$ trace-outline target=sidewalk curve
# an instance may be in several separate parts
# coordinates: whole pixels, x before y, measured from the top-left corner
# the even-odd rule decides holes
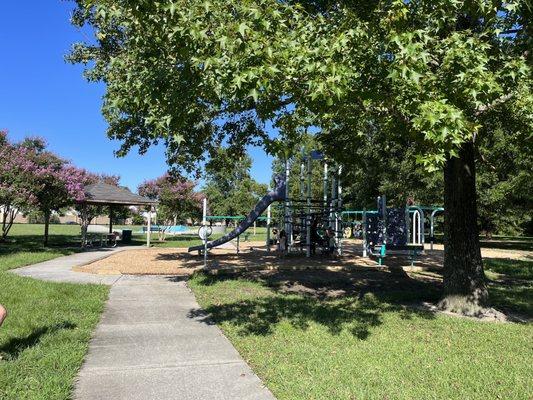
[[[274,400],[274,397],[253,372],[216,325],[206,323],[194,296],[184,281],[170,277],[154,276],[103,276],[71,271],[72,267],[98,260],[123,249],[113,249],[103,254],[101,251],[80,253],[13,270],[18,275],[53,281],[106,284],[111,285],[110,293],[103,315],[90,343],[89,350],[75,384],[74,399],[79,400],[107,399],[124,400],[150,399],[211,400]]]

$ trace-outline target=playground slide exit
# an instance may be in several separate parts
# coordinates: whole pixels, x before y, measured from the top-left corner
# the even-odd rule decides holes
[[[250,213],[234,230],[220,238],[207,243],[207,248],[210,249],[221,245],[232,240],[246,231],[261,215],[268,207],[271,204],[276,201],[284,201],[286,197],[286,184],[283,178],[280,177],[276,179],[275,188],[261,199]],[[204,245],[199,245],[197,246],[189,247],[188,251],[200,251],[204,249]]]

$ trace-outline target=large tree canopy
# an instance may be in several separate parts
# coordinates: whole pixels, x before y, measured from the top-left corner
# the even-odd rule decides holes
[[[190,169],[224,140],[235,146],[242,146],[255,139],[267,139],[262,129],[264,122],[272,120],[287,133],[304,124],[364,134],[369,117],[423,142],[419,157],[430,166],[443,164],[447,154],[456,155],[461,144],[472,139],[483,127],[482,116],[502,104],[510,103],[523,111],[533,104],[530,93],[531,75],[527,63],[533,56],[526,51],[531,45],[529,18],[531,11],[527,1],[412,1],[367,2],[363,4],[295,1],[285,2],[266,0],[256,2],[191,0],[165,1],[129,1],[119,2],[79,0],[73,22],[79,25],[89,23],[95,28],[96,44],[77,44],[70,57],[73,61],[92,63],[87,72],[88,79],[105,81],[107,89],[103,111],[110,124],[109,135],[123,141],[120,154],[137,144],[143,151],[152,143],[162,140],[167,143],[169,160]]]
[[[491,136],[495,118],[503,125],[512,120],[512,133],[530,147],[533,128],[532,61],[532,8],[529,0],[498,1],[494,0],[401,0],[354,2],[260,0],[255,2],[219,0],[133,1],[77,0],[78,8],[72,21],[79,26],[88,23],[95,29],[96,43],[76,45],[70,57],[72,61],[89,63],[87,78],[107,83],[103,112],[109,122],[109,135],[122,141],[121,155],[137,144],[143,152],[154,142],[165,141],[170,163],[190,171],[196,168],[222,144],[240,149],[257,140],[275,154],[296,144],[304,126],[318,127],[321,139],[331,150],[330,156],[344,163],[342,150],[358,137],[365,138],[376,129],[385,138],[383,144],[409,142],[411,153],[427,170],[444,170],[445,240],[445,289],[451,308],[462,308],[460,298],[474,304],[485,303],[487,296],[477,234],[476,171],[477,143],[482,137]],[[284,140],[271,140],[263,129],[271,122],[284,135]]]

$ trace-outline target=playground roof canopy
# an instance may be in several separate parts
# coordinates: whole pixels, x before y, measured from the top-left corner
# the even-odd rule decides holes
[[[125,187],[119,187],[105,183],[101,181],[97,183],[85,186],[84,190],[86,198],[82,203],[96,205],[124,205],[145,206],[156,205],[157,201],[133,193]]]

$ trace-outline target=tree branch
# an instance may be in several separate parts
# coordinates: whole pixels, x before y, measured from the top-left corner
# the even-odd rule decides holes
[[[474,114],[475,118],[480,116],[486,112],[491,110],[500,105],[511,99],[511,98],[515,96],[515,92],[511,92],[498,98],[493,101],[493,102],[479,106],[475,111]]]

